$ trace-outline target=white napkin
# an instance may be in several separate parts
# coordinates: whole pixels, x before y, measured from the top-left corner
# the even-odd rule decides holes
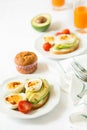
[[[71,85],[71,89],[70,93],[74,106],[71,113],[70,118],[70,119],[72,122],[83,121],[87,121],[87,83],[85,83],[78,79],[74,76],[73,76]]]
[[[63,61],[57,61],[59,71],[60,75],[59,73],[59,79],[61,88],[69,94],[71,99],[73,103],[73,107],[70,114],[69,118],[71,122],[75,122],[80,121],[78,122],[82,121],[86,121],[87,123],[87,83],[82,82],[81,80],[76,77],[71,66],[71,62],[73,61],[73,58],[69,58],[71,59],[61,60]],[[74,58],[83,65],[87,70],[87,59],[86,61],[87,57],[87,54],[84,55],[75,57],[77,58]]]
[[[64,90],[66,92],[70,92],[70,85],[72,80],[72,76],[73,74],[71,65],[72,59],[70,58],[71,59],[59,61],[57,62],[58,68],[57,68],[59,72],[58,72],[60,83],[60,85],[63,91]]]

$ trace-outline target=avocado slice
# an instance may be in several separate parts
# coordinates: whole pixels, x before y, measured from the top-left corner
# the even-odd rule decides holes
[[[40,14],[36,16],[31,20],[31,24],[34,29],[38,31],[42,32],[46,31],[49,27],[51,23],[51,18],[50,14]]]
[[[45,79],[41,79],[42,81],[42,86],[40,90],[36,92],[32,92],[28,90],[27,89],[26,93],[27,101],[28,99],[31,103],[36,104],[46,97],[48,95],[50,88],[50,87],[47,80]]]
[[[62,49],[66,49],[74,47],[77,43],[78,41],[77,37],[73,43],[60,44],[56,44],[54,47],[54,49],[58,50]]]

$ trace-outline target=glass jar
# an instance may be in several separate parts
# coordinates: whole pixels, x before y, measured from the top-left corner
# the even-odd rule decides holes
[[[74,4],[73,8],[74,6],[74,25],[77,31],[78,30],[79,32],[86,33],[87,31],[87,0],[75,0]]]

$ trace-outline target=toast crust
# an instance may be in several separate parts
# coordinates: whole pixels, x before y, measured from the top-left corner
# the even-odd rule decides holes
[[[41,107],[48,101],[49,97],[50,94],[48,93],[46,97],[38,103],[37,104],[33,104],[33,108],[34,110],[37,109]]]
[[[58,50],[56,51],[52,49],[50,49],[50,52],[54,54],[65,54],[70,53],[78,49],[79,47],[79,43],[77,44],[73,47],[71,48]]]

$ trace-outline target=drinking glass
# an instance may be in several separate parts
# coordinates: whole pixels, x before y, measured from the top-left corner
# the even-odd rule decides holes
[[[72,8],[72,1],[70,0],[71,1],[68,0],[68,3],[67,0],[51,0],[52,6],[54,10],[63,10],[67,9]]]
[[[75,0],[74,4],[73,8],[74,6],[74,25],[77,31],[81,33],[87,33],[87,0]]]
[[[65,4],[65,0],[52,0],[52,3],[53,9],[57,10],[58,9],[63,9]]]

